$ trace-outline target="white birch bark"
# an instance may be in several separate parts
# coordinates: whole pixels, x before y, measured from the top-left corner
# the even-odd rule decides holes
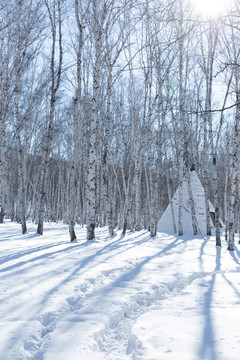
[[[208,157],[209,147],[208,128],[209,122],[208,118],[211,114],[212,92],[212,79],[210,75],[212,72],[212,64],[213,64],[210,53],[211,46],[208,40],[208,54],[206,58],[205,53],[205,46],[202,38],[201,48],[203,65],[205,76],[205,81],[206,87],[205,94],[205,98],[204,119],[203,117],[204,125],[204,134],[203,157],[203,168],[204,180],[205,200],[206,222],[206,231],[207,235],[211,235],[211,224],[209,204],[209,178]]]
[[[155,170],[153,155],[153,142],[151,124],[152,120],[152,116],[153,106],[151,102],[151,89],[149,93],[149,97],[148,122],[149,122],[148,127],[148,147],[149,157],[148,155],[150,171],[149,172],[149,183],[150,195],[149,199],[150,203],[150,236],[153,237],[156,235],[156,201],[157,203],[156,196],[155,187],[156,185],[153,178],[153,173]]]
[[[208,148],[207,129],[207,122],[205,117],[204,122],[204,138],[203,157],[203,163],[204,183],[204,188],[205,200],[206,220],[206,232],[209,237],[211,234],[211,224],[210,217],[209,198],[209,192],[208,187],[209,189],[208,178],[209,180],[208,168],[207,163],[208,165],[208,158],[207,156],[208,152]]]
[[[100,18],[99,5],[98,0],[92,0],[93,12],[93,18],[94,24],[93,29],[94,43],[94,47],[95,55],[93,67],[93,78],[92,101],[91,117],[90,130],[90,136],[89,140],[90,144],[89,149],[88,165],[87,178],[87,222],[87,239],[91,240],[95,238],[96,207],[96,157],[97,135],[98,106],[99,101],[100,87],[101,70],[102,54],[102,30],[100,22]]]
[[[111,175],[109,163],[109,147],[110,135],[109,130],[110,132],[111,112],[110,114],[111,108],[112,86],[112,70],[113,69],[109,68],[108,78],[107,99],[107,110],[106,119],[105,140],[103,162],[103,170],[104,174],[103,178],[104,184],[103,182],[104,196],[105,202],[107,210],[107,219],[109,232],[109,236],[112,237],[114,234],[113,226],[112,211],[111,200],[110,196],[111,192]]]
[[[129,61],[129,95],[131,100],[130,103],[130,112],[131,130],[129,134],[129,139],[128,141],[129,145],[128,150],[130,154],[128,162],[128,174],[125,174],[124,167],[123,151],[121,147],[120,124],[119,125],[119,141],[121,160],[120,166],[121,168],[122,178],[124,190],[124,198],[122,216],[122,225],[123,229],[122,233],[124,237],[127,229],[132,229],[132,218],[131,209],[134,202],[134,196],[136,199],[135,190],[136,183],[135,179],[136,171],[135,167],[138,148],[136,141],[134,141],[137,129],[137,120],[139,120],[136,109],[136,101],[135,84],[133,74],[133,69],[131,49],[132,48],[128,47]],[[134,174],[131,173],[134,168]],[[127,182],[125,180],[127,177]]]
[[[215,217],[216,241],[216,246],[221,246],[220,230],[219,211],[219,198],[218,185],[217,162],[217,157],[216,150],[214,144],[213,134],[212,115],[211,111],[212,105],[212,93],[213,71],[213,67],[216,47],[217,41],[217,35],[213,36],[213,31],[210,25],[209,47],[208,54],[208,64],[207,69],[208,71],[206,75],[207,90],[206,92],[207,98],[206,98],[208,114],[209,134],[210,145],[211,151],[212,164],[213,180],[213,193],[214,197]]]
[[[194,236],[198,234],[198,224],[196,216],[196,212],[194,200],[192,191],[191,182],[191,176],[188,170],[186,173],[188,188],[188,192],[190,205],[192,221],[193,232]]]
[[[136,190],[135,207],[135,227],[136,231],[140,231],[142,227],[141,222],[141,204],[142,206],[141,197],[141,175],[142,169],[141,171],[142,159],[141,160],[142,157],[140,153],[140,160],[136,161],[135,168],[135,186]]]
[[[185,122],[184,115],[184,99],[183,76],[183,53],[184,49],[183,48],[184,44],[183,33],[183,26],[182,22],[183,22],[182,4],[181,2],[180,15],[180,29],[179,33],[180,37],[179,42],[179,123],[180,121],[179,130],[179,167],[178,171],[179,177],[179,198],[178,221],[178,235],[181,236],[183,235],[183,184],[184,162],[184,120]]]
[[[5,127],[5,123],[4,114],[0,114],[1,117],[0,122],[0,223],[3,223],[4,219],[5,208],[6,204],[5,199],[6,180],[5,178],[6,164],[5,160],[6,150],[6,143],[5,136],[6,132]]]
[[[228,244],[228,250],[234,251],[234,215],[235,195],[235,180],[234,176],[236,175],[235,163],[234,154],[234,141],[231,137],[230,142],[229,156],[230,176],[229,193],[230,198],[229,205],[229,220],[228,229],[229,233]]]
[[[3,223],[6,209],[6,190],[7,186],[6,175],[6,126],[7,116],[9,105],[10,100],[9,95],[10,90],[9,75],[9,71],[10,55],[12,50],[10,46],[6,46],[6,41],[10,40],[3,31],[0,31],[0,78],[0,91],[1,95],[0,100],[0,153],[0,223]]]
[[[230,179],[229,164],[230,156],[229,158],[230,148],[230,138],[229,131],[227,131],[226,150],[226,168],[225,179],[224,184],[222,190],[224,194],[224,223],[225,237],[225,241],[228,241],[228,235],[229,227],[228,229],[229,221],[229,183]]]
[[[74,99],[74,112],[73,116],[74,124],[74,145],[73,158],[71,162],[70,177],[70,185],[69,202],[68,217],[69,227],[70,241],[76,240],[76,236],[74,228],[75,222],[76,196],[76,191],[75,187],[76,179],[76,174],[78,161],[79,147],[79,127],[78,123],[79,113],[79,108],[81,96],[82,76],[81,77],[82,67],[82,62],[83,40],[83,18],[81,4],[79,4],[79,0],[75,0],[75,16],[78,29],[78,37],[77,60],[77,88],[76,95]]]
[[[175,216],[173,203],[172,200],[172,196],[170,188],[169,177],[169,170],[168,168],[167,175],[167,183],[168,197],[171,210],[172,219],[174,231],[175,234],[177,231]]]
[[[22,234],[25,234],[27,230],[26,221],[26,169],[24,149],[21,143],[21,129],[27,124],[22,124],[23,119],[20,120],[19,106],[20,94],[20,82],[23,70],[22,65],[24,62],[24,58],[22,58],[21,53],[25,53],[27,51],[23,47],[23,42],[27,39],[23,39],[22,28],[22,2],[18,1],[17,5],[18,9],[18,19],[17,23],[18,33],[18,39],[16,57],[16,76],[14,92],[14,108],[16,128],[16,141],[18,153],[18,167],[19,185],[18,192],[19,214],[19,219],[21,223],[22,230]]]
[[[37,233],[41,235],[43,234],[43,225],[45,214],[46,198],[47,176],[53,138],[55,109],[57,98],[57,93],[59,89],[60,85],[62,68],[62,59],[63,55],[62,42],[62,30],[61,7],[60,0],[54,0],[53,5],[53,9],[52,12],[47,1],[45,2],[50,20],[51,24],[52,45],[51,52],[51,62],[50,66],[51,80],[51,88],[50,109],[49,113],[48,120],[47,134],[45,140],[42,158],[42,162],[40,174],[40,187],[39,192],[38,215],[38,222]],[[58,54],[58,58],[57,71],[56,68],[56,59],[57,55],[56,52],[57,40],[59,45]],[[58,41],[57,38],[57,33],[58,35]]]
[[[237,204],[236,194],[237,182],[238,181],[237,176],[237,167],[239,147],[239,134],[240,112],[240,106],[239,102],[240,98],[237,89],[237,94],[236,105],[237,103],[236,111],[234,128],[232,137],[230,140],[230,149],[229,153],[230,163],[230,181],[229,190],[230,194],[229,213],[229,229],[228,250],[234,251],[234,242],[235,220],[235,208]]]
[[[228,183],[229,177],[229,173],[227,169],[226,174],[224,188],[224,214],[225,232],[225,241],[228,241],[229,221],[229,198],[228,200],[229,187]],[[228,157],[229,159],[229,154]]]
[[[6,121],[4,112],[1,112],[0,115],[0,223],[3,223],[4,217],[5,205],[5,194],[6,184],[5,173],[6,163],[5,159],[6,153]],[[2,81],[0,80],[1,81],[1,85],[2,85]]]

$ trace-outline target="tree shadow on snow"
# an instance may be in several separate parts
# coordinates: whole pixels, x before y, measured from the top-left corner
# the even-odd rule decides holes
[[[0,265],[2,265],[13,260],[19,259],[25,256],[39,252],[49,249],[58,247],[58,246],[62,244],[58,244],[54,243],[56,244],[52,244],[44,245],[40,246],[26,250],[17,251],[16,253],[12,254],[8,254],[4,256],[0,256]]]
[[[240,293],[233,283],[228,279],[227,278],[223,273],[222,276],[224,279],[228,284],[234,291],[238,298],[240,299]],[[239,301],[240,303],[240,300]]]
[[[162,250],[155,254],[151,256],[146,257],[146,258],[137,264],[130,270],[126,272],[113,281],[112,283],[106,286],[104,290],[102,289],[99,291],[103,294],[100,295],[106,298],[107,298],[111,292],[112,291],[117,287],[121,287],[124,288],[126,287],[126,283],[128,283],[134,280],[138,275],[141,271],[144,266],[156,258],[160,257],[173,250],[184,242],[184,243],[191,240],[183,240],[180,238],[175,238],[175,240],[165,247]],[[98,298],[96,295],[96,302],[98,302]]]
[[[19,259],[19,261],[12,265],[7,266],[2,269],[0,269],[0,273],[3,273],[12,270],[17,269],[18,273],[22,272],[19,268],[24,266],[25,265],[30,263],[34,265],[37,261],[45,259],[48,259],[55,256],[56,255],[62,253],[66,253],[74,250],[73,246],[65,247],[65,248],[50,252],[44,252],[42,255],[36,256],[32,258],[24,260],[21,260],[21,257],[37,252],[52,248],[53,247],[60,246],[59,245],[55,244],[57,245],[52,245],[44,246],[40,248],[26,251],[21,254],[18,253],[16,256],[12,255],[11,260],[12,260],[17,259]],[[0,264],[8,263],[9,259],[5,259],[5,262],[4,260],[0,262]]]
[[[205,295],[204,302],[204,308],[205,322],[203,332],[202,339],[199,351],[199,359],[217,360],[216,347],[216,338],[214,332],[214,328],[212,310],[212,305],[213,295],[216,279],[217,274],[221,269],[221,248],[216,246],[216,265],[215,270],[209,283],[208,290]]]
[[[66,274],[66,277],[59,282],[48,291],[45,295],[46,300],[50,296],[54,294],[58,289],[68,283],[71,279],[77,275],[80,276],[80,272],[85,271],[87,266],[88,270],[93,268],[97,265],[96,262],[98,256],[106,253],[110,255],[103,260],[106,261],[114,257],[111,253],[111,251],[114,250],[114,256],[116,255],[115,245],[117,247],[120,245],[109,243],[102,248],[98,249],[95,253],[85,257],[78,262],[77,266],[73,266],[72,271]],[[115,287],[120,287],[124,286],[124,283],[132,281],[140,272],[143,266],[152,260],[171,251],[181,244],[182,244],[183,240],[179,238],[175,238],[175,240],[170,243],[163,249],[157,253],[151,256],[146,257],[144,260],[134,266],[131,270],[127,271],[115,280],[110,284],[106,286],[105,290],[102,289],[101,292],[103,291],[105,296],[111,292]],[[138,241],[140,242],[144,242],[144,239]],[[131,246],[128,242],[127,247]],[[38,313],[42,311],[39,308]],[[136,242],[132,245],[136,246]],[[44,299],[42,303],[44,305]]]
[[[229,251],[230,254],[233,259],[237,265],[240,265],[239,258],[240,260],[240,253],[235,244],[234,245],[234,251]]]

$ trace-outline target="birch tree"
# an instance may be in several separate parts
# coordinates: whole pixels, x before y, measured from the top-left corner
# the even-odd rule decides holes
[[[206,89],[205,112],[205,127],[209,126],[208,127],[209,131],[209,135],[210,149],[212,161],[213,183],[214,202],[215,212],[216,243],[216,246],[221,246],[220,232],[219,211],[219,200],[218,185],[217,162],[217,157],[216,148],[214,143],[213,132],[212,105],[212,100],[213,77],[214,65],[216,49],[218,38],[218,26],[214,23],[210,21],[209,23],[209,27],[207,31],[208,36],[207,39],[207,56],[203,55],[206,59],[204,66],[204,71],[206,79]],[[207,197],[207,191],[206,194],[206,205],[207,221],[208,233],[210,233],[209,224],[209,201]],[[205,183],[207,183],[208,176],[206,168],[205,173]],[[207,146],[206,141],[206,132],[205,135],[205,151]],[[204,50],[206,46],[203,45]]]
[[[26,222],[26,218],[27,206],[26,202],[27,190],[27,163],[26,165],[29,150],[28,146],[31,135],[31,127],[29,123],[32,112],[33,101],[36,104],[34,95],[33,97],[34,75],[30,70],[30,64],[38,54],[39,48],[39,39],[42,29],[42,24],[41,7],[39,4],[34,5],[31,0],[24,2],[19,0],[16,7],[17,19],[15,41],[16,48],[14,60],[14,81],[15,85],[13,91],[14,104],[13,105],[14,113],[16,146],[18,153],[18,171],[19,185],[18,190],[19,216],[23,234],[27,231]],[[30,87],[30,92],[26,88],[29,83]],[[28,98],[28,103],[24,101]],[[23,98],[23,89],[25,93]],[[23,110],[23,104],[25,105]]]
[[[12,26],[14,22],[14,17],[12,16],[11,9],[12,3],[7,4],[7,2],[0,4],[0,74],[0,223],[3,223],[6,210],[7,183],[6,178],[6,150],[6,137],[7,117],[11,101],[12,89],[11,77],[12,57],[12,53],[14,52],[13,43],[11,42],[11,38],[13,34]]]
[[[96,154],[97,138],[98,106],[100,91],[101,67],[102,62],[103,46],[102,42],[103,30],[104,23],[107,15],[105,11],[104,7],[101,6],[97,0],[92,0],[92,7],[93,25],[92,29],[93,33],[94,58],[93,69],[93,77],[92,100],[91,118],[90,127],[90,133],[89,144],[90,144],[89,153],[88,164],[87,181],[87,239],[91,240],[95,238],[95,225],[96,217],[95,219],[96,203]]]
[[[77,167],[79,160],[79,118],[82,118],[81,100],[82,94],[82,65],[83,57],[84,35],[83,31],[84,27],[84,23],[85,11],[84,12],[82,1],[78,0],[75,0],[75,18],[77,26],[77,38],[76,40],[77,44],[76,49],[77,67],[76,71],[77,75],[77,81],[76,92],[75,96],[73,100],[73,123],[74,121],[73,136],[74,147],[73,154],[73,159],[71,160],[70,179],[69,204],[69,213],[68,217],[69,227],[70,240],[72,241],[77,238],[74,229],[75,222],[76,194],[77,171]],[[89,5],[87,4],[87,10]]]
[[[240,52],[236,43],[239,38],[238,33],[235,32],[240,30],[235,28],[233,23],[231,23],[232,46],[231,45],[232,55],[231,67],[234,75],[235,100],[236,105],[235,112],[235,117],[233,125],[232,135],[230,139],[229,164],[230,179],[229,184],[229,222],[228,226],[229,232],[228,246],[228,250],[234,251],[234,243],[235,221],[235,210],[237,206],[238,199],[237,198],[238,176],[238,171],[237,167],[239,164],[239,148],[240,134],[239,130],[240,118],[240,95],[239,72],[239,66]]]
[[[110,204],[107,197],[107,186],[106,171],[108,151],[109,135],[108,134],[109,128],[110,112],[112,92],[112,69],[122,49],[121,42],[120,32],[115,33],[116,37],[110,45],[110,35],[118,18],[122,12],[126,10],[127,1],[122,2],[120,7],[117,0],[105,0],[100,3],[96,0],[91,0],[92,20],[89,27],[92,38],[93,57],[92,74],[92,102],[90,128],[88,165],[86,186],[87,208],[87,239],[91,241],[95,236],[97,197],[96,199],[97,184],[99,184],[99,174],[96,174],[97,166],[97,148],[99,140],[98,117],[100,113],[100,108],[99,104],[101,92],[101,79],[105,66],[107,69],[107,124],[104,143],[105,147],[103,155],[104,165],[104,177],[105,199],[108,209],[108,220],[110,227],[110,232],[112,235],[111,215]]]
[[[121,56],[123,51],[127,45],[132,29],[131,6],[132,2],[124,1],[121,2],[121,7],[116,6],[117,2],[111,1],[109,8],[109,15],[105,25],[104,38],[105,49],[104,64],[105,62],[107,80],[106,85],[106,106],[105,115],[106,121],[103,122],[103,154],[102,158],[103,176],[102,180],[106,215],[110,237],[114,235],[113,229],[112,198],[111,192],[112,188],[112,181],[110,159],[111,161],[110,151],[111,147],[110,144],[114,134],[109,133],[113,127],[112,111],[114,94],[114,85],[121,74],[121,70],[115,72],[113,68],[118,67],[118,61]],[[126,25],[126,14],[128,12],[128,22]]]
[[[38,203],[38,222],[37,233],[41,235],[43,234],[43,225],[45,213],[46,197],[47,177],[54,130],[54,120],[57,95],[60,85],[62,70],[62,60],[63,56],[62,39],[62,6],[60,0],[52,0],[48,2],[48,0],[44,0],[46,6],[50,24],[52,41],[51,48],[50,75],[50,102],[49,106],[50,108],[49,113],[47,116],[47,133],[44,142],[44,146],[42,158],[42,162],[40,176],[39,205]]]
[[[184,45],[183,22],[183,5],[182,0],[180,0],[179,5],[179,38],[178,42],[179,50],[179,65],[178,63],[179,69],[179,123],[180,121],[179,130],[179,168],[178,172],[179,176],[179,198],[178,221],[178,235],[181,236],[183,235],[183,184],[184,162],[184,120],[184,101],[185,103],[184,94],[184,77],[183,79],[184,73],[184,60],[183,56],[184,52]]]

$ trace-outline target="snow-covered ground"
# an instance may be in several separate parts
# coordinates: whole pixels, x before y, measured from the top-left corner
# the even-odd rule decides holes
[[[84,239],[87,230],[77,227],[78,240],[73,243],[69,242],[67,225],[45,224],[44,236],[36,236],[36,225],[28,224],[29,232],[22,237],[19,224],[6,222],[0,225],[0,360],[21,360],[25,359],[46,360],[96,360],[100,359],[115,360],[240,360],[240,323],[239,319],[240,303],[240,252],[237,244],[235,252],[228,252],[224,240],[222,248],[216,248],[214,238],[207,239],[184,237],[180,238],[161,233],[155,238],[150,238],[148,231],[129,233],[123,239],[119,231],[112,239],[108,238],[107,229],[98,229],[96,240],[88,242]]]

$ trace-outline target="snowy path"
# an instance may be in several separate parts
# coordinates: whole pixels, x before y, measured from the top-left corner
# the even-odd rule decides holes
[[[141,360],[239,360],[240,325],[235,319],[240,309],[239,249],[230,254],[224,245],[222,249],[216,249],[213,239],[205,242],[201,239],[179,238],[163,234],[154,239],[150,238],[147,232],[128,234],[124,239],[118,234],[112,239],[108,238],[106,229],[98,230],[96,240],[92,242],[85,242],[85,229],[77,229],[78,241],[69,244],[67,226],[47,223],[44,237],[35,236],[35,227],[30,224],[28,233],[24,237],[19,234],[20,226],[8,223],[1,225],[0,239],[2,252],[0,258],[1,301],[0,314],[1,335],[0,342],[0,359],[9,360],[24,360],[28,359],[41,360],[90,359],[125,360],[130,359]]]

